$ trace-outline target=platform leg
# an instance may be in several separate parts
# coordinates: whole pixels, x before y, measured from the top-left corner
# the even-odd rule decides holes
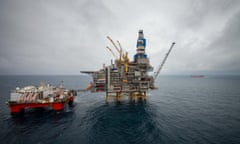
[[[105,102],[108,103],[108,92],[106,92],[106,95]]]
[[[116,95],[116,101],[119,102],[120,102],[121,99],[120,92],[117,92]]]
[[[143,95],[143,100],[146,101],[146,90]]]

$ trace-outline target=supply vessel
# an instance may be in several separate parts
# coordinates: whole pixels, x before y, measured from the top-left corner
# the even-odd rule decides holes
[[[14,90],[11,91],[10,95],[10,99],[7,103],[10,109],[11,114],[12,113],[17,113],[22,112],[27,108],[38,108],[49,107],[53,109],[55,111],[60,111],[64,109],[64,105],[67,104],[73,105],[72,104],[74,100],[74,96],[77,94],[75,90],[69,90],[65,88],[61,84],[59,87],[55,87],[49,84],[48,85],[42,84],[38,85],[40,86],[27,86],[22,88],[18,88],[18,87]]]

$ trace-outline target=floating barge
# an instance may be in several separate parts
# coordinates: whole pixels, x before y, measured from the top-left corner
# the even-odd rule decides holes
[[[67,104],[73,104],[74,98],[77,94],[78,93],[74,90],[70,90],[66,89],[62,86],[58,87],[56,87],[49,85],[45,85],[43,84],[39,86],[28,86],[21,88],[17,88],[11,92],[10,96],[10,100],[7,103],[10,109],[11,114],[12,113],[17,113],[22,112],[27,108],[37,108],[50,107],[55,111],[60,111],[64,109],[64,105]]]

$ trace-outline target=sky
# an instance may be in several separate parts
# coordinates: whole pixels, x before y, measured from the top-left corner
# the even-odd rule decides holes
[[[136,52],[136,42],[139,29],[142,29],[147,40],[146,52],[150,60],[151,65],[156,69],[160,65],[172,42],[176,43],[165,64],[161,72],[163,74],[240,74],[240,0],[136,0],[76,0],[72,1],[66,0],[53,0],[49,1],[45,0],[34,1],[30,0],[0,0],[0,75],[79,75],[81,70],[85,71],[88,70],[92,71],[101,69],[104,64],[109,65],[114,56],[105,48],[108,46],[114,49],[113,46],[106,37],[109,36],[115,41],[119,40],[124,50],[128,52],[131,60]]]

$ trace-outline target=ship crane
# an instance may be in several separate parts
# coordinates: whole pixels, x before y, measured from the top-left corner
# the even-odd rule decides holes
[[[169,55],[172,49],[175,44],[175,42],[173,42],[169,50],[166,54],[161,64],[158,68],[156,72],[154,74],[154,78],[153,76],[154,80],[155,80],[160,72]]]

